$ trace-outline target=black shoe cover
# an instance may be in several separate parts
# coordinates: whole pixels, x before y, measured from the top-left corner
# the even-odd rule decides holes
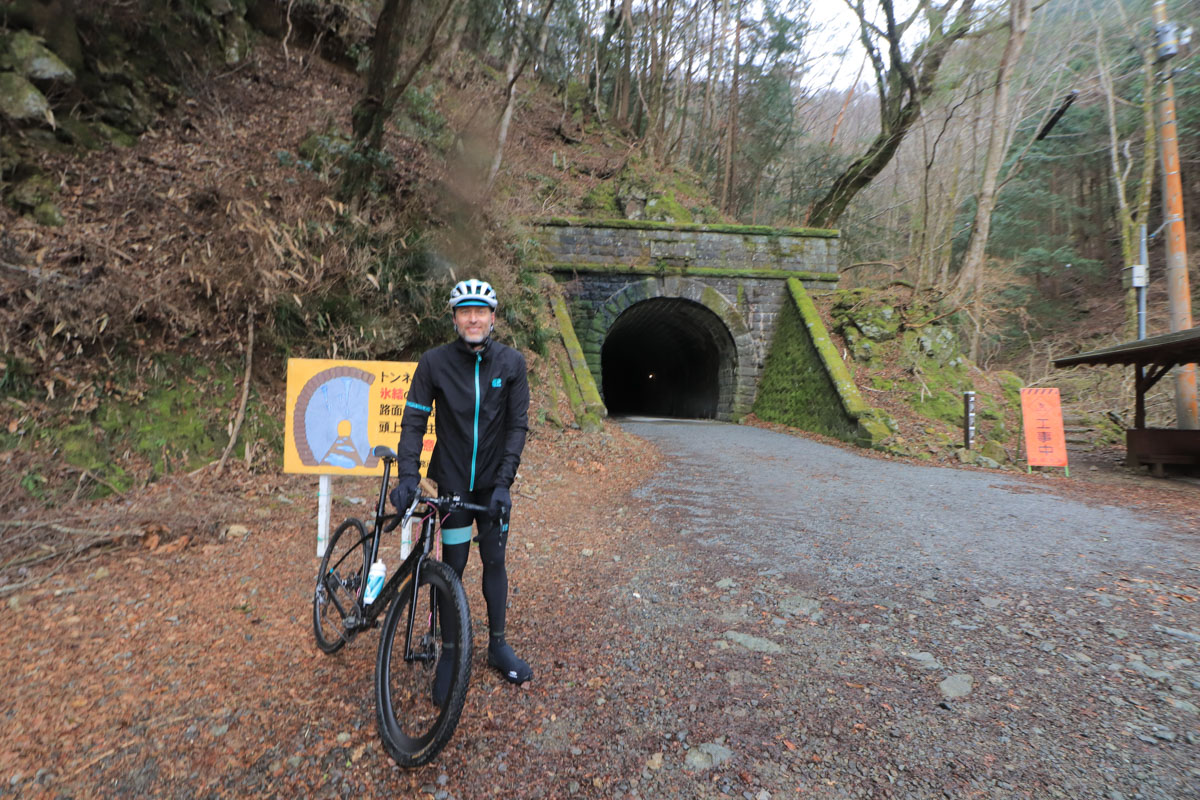
[[[502,639],[489,642],[487,661],[489,665],[497,669],[507,681],[519,685],[533,678],[533,672],[527,663],[517,657],[510,645]]]
[[[432,690],[432,702],[440,708],[446,701],[450,686],[454,665],[453,661],[454,649],[444,646],[440,657],[435,668],[435,675]]]

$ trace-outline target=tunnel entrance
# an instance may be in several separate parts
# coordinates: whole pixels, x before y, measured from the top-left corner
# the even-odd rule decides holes
[[[609,414],[640,414],[689,418],[728,419],[731,413],[737,360],[734,341],[724,322],[713,312],[699,303],[679,298],[654,298],[631,305],[612,324],[603,343],[601,354],[602,390]]]

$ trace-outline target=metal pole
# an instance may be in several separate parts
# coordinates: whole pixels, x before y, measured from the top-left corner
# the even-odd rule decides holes
[[[1137,336],[1138,340],[1146,338],[1146,314],[1149,261],[1148,254],[1148,240],[1147,225],[1143,223],[1139,226],[1140,240],[1140,263],[1143,267],[1144,273],[1141,285],[1135,280],[1137,303]]]
[[[1153,11],[1158,43],[1158,63],[1162,66],[1164,78],[1159,108],[1161,153],[1163,172],[1164,216],[1167,252],[1166,273],[1170,315],[1170,331],[1175,332],[1193,327],[1190,304],[1190,292],[1187,269],[1186,239],[1178,148],[1174,90],[1170,67],[1165,65],[1179,50],[1174,26],[1166,20],[1165,0],[1155,0]],[[1195,363],[1179,367],[1176,373],[1176,407],[1179,429],[1200,429],[1200,410],[1198,412]]]
[[[328,544],[331,509],[331,476],[323,473],[319,478],[318,501],[317,558],[324,556]]]
[[[975,407],[975,391],[966,391],[963,393],[964,401],[964,423],[963,427],[964,439],[964,448],[968,450],[972,449],[975,430],[975,422],[976,418]]]

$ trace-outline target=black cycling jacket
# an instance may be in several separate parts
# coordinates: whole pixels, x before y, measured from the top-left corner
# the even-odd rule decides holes
[[[529,392],[525,359],[519,351],[491,339],[481,351],[474,351],[461,338],[426,352],[420,359],[407,396],[398,449],[398,476],[407,478],[418,475],[422,442],[431,409],[436,406],[435,424],[436,441],[427,475],[443,490],[460,491],[499,486],[510,487],[520,462],[528,427]]]

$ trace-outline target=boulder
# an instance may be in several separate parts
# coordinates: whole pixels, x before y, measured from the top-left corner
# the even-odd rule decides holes
[[[44,44],[44,40],[25,31],[18,31],[4,39],[0,39],[0,68],[11,70],[28,79],[64,83],[74,83],[75,75],[71,68]]]
[[[28,80],[14,72],[0,72],[0,115],[15,121],[46,121],[53,125],[54,119],[48,102],[43,94]]]

